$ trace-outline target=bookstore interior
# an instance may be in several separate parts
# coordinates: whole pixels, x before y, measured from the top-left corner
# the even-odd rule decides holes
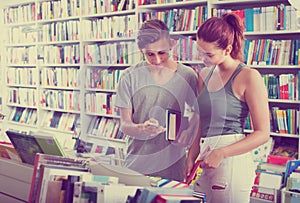
[[[6,203],[35,202],[136,202],[140,203],[179,202],[206,202],[205,194],[194,192],[192,187],[202,170],[196,163],[192,178],[183,182],[156,176],[148,176],[127,168],[123,165],[128,145],[128,137],[120,129],[120,113],[118,107],[114,106],[119,79],[125,69],[139,62],[143,59],[137,46],[135,34],[144,21],[155,18],[165,22],[169,29],[171,38],[176,45],[171,49],[173,60],[189,65],[195,72],[204,67],[203,62],[197,57],[196,33],[199,26],[209,18],[231,12],[237,14],[245,25],[244,63],[251,68],[258,70],[263,78],[268,94],[270,113],[270,140],[253,151],[254,160],[257,165],[256,174],[250,196],[250,202],[291,203],[300,202],[300,136],[300,4],[298,0],[111,0],[1,0],[0,64],[0,83],[3,89],[0,94],[0,202]],[[249,115],[245,123],[244,134],[251,133],[252,121]]]

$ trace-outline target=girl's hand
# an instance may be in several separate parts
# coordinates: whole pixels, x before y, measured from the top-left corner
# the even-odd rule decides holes
[[[195,162],[189,159],[187,159],[186,162],[184,170],[184,176],[186,181],[188,177],[189,177],[193,167],[194,163]]]
[[[218,168],[223,160],[225,158],[223,153],[221,149],[214,149],[216,150],[212,150],[204,159],[200,165],[201,168]]]

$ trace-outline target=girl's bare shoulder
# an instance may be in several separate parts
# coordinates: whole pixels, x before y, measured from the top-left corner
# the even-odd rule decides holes
[[[258,70],[251,68],[247,66],[245,66],[241,71],[240,75],[239,73],[239,78],[243,80],[243,81],[247,83],[254,80],[260,80],[262,79],[261,75]]]

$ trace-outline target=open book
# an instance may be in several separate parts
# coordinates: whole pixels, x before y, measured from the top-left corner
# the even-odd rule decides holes
[[[47,154],[61,156],[65,156],[65,154],[62,148],[56,138],[56,137],[48,134],[44,134],[40,133],[35,135],[30,135],[23,133],[8,130],[6,133],[9,138],[15,149],[18,153],[23,163],[28,163],[26,164],[34,165],[34,162],[36,153]]]

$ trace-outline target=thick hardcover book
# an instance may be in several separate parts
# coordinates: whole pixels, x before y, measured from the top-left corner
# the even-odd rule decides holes
[[[169,109],[167,109],[166,114],[166,140],[170,141],[174,141],[179,135],[179,130],[181,126],[181,121],[182,115],[181,117],[181,112]]]
[[[58,167],[62,168],[66,170],[71,170],[88,171],[88,162],[85,160],[75,159],[52,155],[44,154],[37,153],[35,159],[33,172],[30,191],[29,198],[29,203],[32,203],[36,201],[37,195],[39,188],[38,190],[39,181],[41,185],[41,182],[43,174],[41,170],[42,167],[42,171],[46,166],[53,167]]]

